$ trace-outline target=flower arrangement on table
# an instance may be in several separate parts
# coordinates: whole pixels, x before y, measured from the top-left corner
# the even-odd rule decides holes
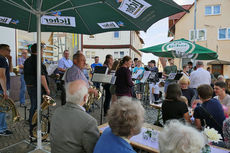
[[[205,136],[208,143],[202,148],[202,153],[210,153],[211,151],[211,149],[209,145],[208,144],[212,142],[218,143],[222,138],[221,136],[214,128],[206,127],[203,132],[204,136]]]
[[[158,139],[158,131],[157,131],[153,129],[148,129],[150,128],[146,129],[145,133],[144,131],[143,134],[143,138],[146,140],[151,140],[152,142],[156,142]]]

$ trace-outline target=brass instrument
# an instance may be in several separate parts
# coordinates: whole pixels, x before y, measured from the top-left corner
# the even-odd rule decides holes
[[[48,108],[50,106],[54,106],[56,105],[56,101],[55,103],[54,99],[47,95],[43,95],[43,103],[41,105],[41,124],[42,140],[43,140],[47,139],[49,131],[49,115],[45,115],[44,113]],[[37,138],[37,112],[35,112],[32,119],[32,124],[34,127],[32,131],[33,131],[33,136]]]
[[[13,67],[13,71],[15,74],[16,75],[20,74],[19,73],[19,69],[20,71],[19,66],[15,66],[17,67]]]
[[[95,101],[100,99],[102,95],[101,91],[97,90],[96,87],[92,86],[89,87],[95,89],[98,91],[98,95],[96,98],[95,96],[92,92],[92,94],[89,94],[88,100],[85,104],[84,106],[86,110],[86,111],[90,111],[89,110],[91,106]]]
[[[18,111],[12,99],[8,98],[9,99],[4,99],[3,95],[0,95],[0,112],[9,112],[11,109],[12,113],[12,120],[15,122],[20,120],[20,116]]]

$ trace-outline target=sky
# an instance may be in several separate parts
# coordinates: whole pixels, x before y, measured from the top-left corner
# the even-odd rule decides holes
[[[161,20],[152,25],[146,32],[141,31],[140,34],[141,38],[143,39],[145,44],[144,44],[143,48],[144,48],[160,44],[167,42],[169,42],[172,38],[172,37],[170,38],[166,35],[168,35],[168,18],[165,18]],[[148,61],[152,60],[152,59],[156,60],[159,58],[150,53],[143,53],[142,58],[142,62],[146,65]],[[180,5],[191,4],[195,1],[193,0],[174,0],[176,3]]]

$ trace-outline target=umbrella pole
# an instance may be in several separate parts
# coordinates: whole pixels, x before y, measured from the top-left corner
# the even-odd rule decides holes
[[[40,116],[41,112],[41,14],[39,13],[36,15],[37,19],[37,149],[42,149],[41,132],[41,114]]]

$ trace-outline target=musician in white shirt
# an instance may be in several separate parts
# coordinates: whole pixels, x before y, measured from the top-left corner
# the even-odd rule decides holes
[[[190,86],[188,87],[192,88],[196,88],[195,89],[202,84],[206,84],[210,85],[211,83],[211,78],[210,73],[206,70],[204,69],[204,65],[202,61],[197,61],[196,65],[197,69],[197,70],[192,72],[190,76]]]

